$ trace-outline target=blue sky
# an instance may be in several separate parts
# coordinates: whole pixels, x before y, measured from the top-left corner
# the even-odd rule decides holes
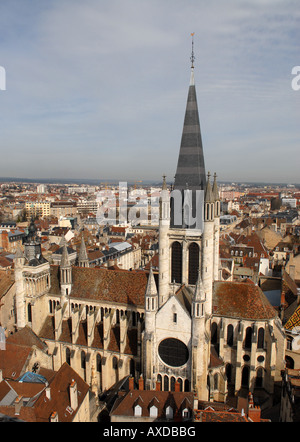
[[[6,91],[0,91],[0,176],[36,178],[80,178],[133,180],[160,180],[163,173],[172,181],[176,168],[190,76],[191,32],[195,33],[195,76],[206,169],[217,173],[219,180],[299,183],[300,92],[292,89],[292,67],[300,65],[300,10],[298,0],[167,0],[2,0],[0,4],[0,65],[6,70]]]

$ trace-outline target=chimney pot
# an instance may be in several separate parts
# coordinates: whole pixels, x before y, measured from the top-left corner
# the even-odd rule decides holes
[[[139,379],[139,390],[144,390],[144,380],[142,376],[142,374]]]
[[[129,390],[134,390],[134,378],[135,377],[131,376],[129,378]]]
[[[77,409],[78,405],[78,399],[77,384],[75,380],[73,379],[71,383],[69,389],[70,387],[70,404],[71,408],[75,411]]]
[[[18,396],[15,400],[14,404],[15,406],[15,415],[19,415],[20,413],[21,408],[23,405],[23,396]]]

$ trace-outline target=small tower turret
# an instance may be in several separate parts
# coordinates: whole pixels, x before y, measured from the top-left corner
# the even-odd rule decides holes
[[[78,263],[79,267],[89,267],[89,261],[85,244],[83,234],[81,237],[81,242],[78,259]]]
[[[210,181],[210,173],[208,172],[207,182],[206,187],[204,201],[204,222],[203,245],[203,252],[202,277],[204,290],[206,294],[207,301],[206,302],[206,313],[211,315],[212,305],[212,288],[213,284],[214,264],[214,198],[212,189]]]
[[[67,296],[70,295],[72,286],[72,270],[68,255],[67,247],[64,243],[62,256],[60,266],[60,281],[62,300],[61,304],[63,305],[65,303],[66,299]]]
[[[160,198],[159,209],[159,306],[162,306],[168,298],[169,294],[169,241],[168,234],[170,226],[170,198],[169,193],[166,182],[166,176],[163,176],[163,181],[161,194]]]
[[[26,326],[26,312],[25,291],[25,283],[23,274],[23,270],[25,262],[25,257],[22,251],[18,245],[14,259],[14,270],[16,289],[16,306],[17,326],[18,330]]]
[[[216,172],[214,175],[214,179],[212,191],[214,200],[214,265],[213,274],[214,280],[217,280],[221,279],[220,274],[220,269],[219,246],[219,240],[220,218],[220,199],[219,192],[217,184],[217,177]]]

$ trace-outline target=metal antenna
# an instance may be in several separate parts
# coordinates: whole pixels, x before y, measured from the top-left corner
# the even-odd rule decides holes
[[[194,33],[191,33],[192,39],[192,51],[190,59],[191,61],[191,68],[194,68],[194,62],[195,58],[194,53]]]

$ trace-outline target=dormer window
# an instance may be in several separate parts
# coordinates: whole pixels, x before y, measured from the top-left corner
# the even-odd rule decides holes
[[[150,417],[152,417],[156,418],[158,415],[158,408],[154,405],[150,407]]]
[[[134,416],[139,417],[143,416],[142,415],[142,408],[141,406],[137,404],[134,408]]]
[[[169,405],[166,409],[166,418],[169,419],[173,419],[173,408],[170,406]]]
[[[182,410],[182,416],[184,419],[188,419],[190,416],[190,414],[188,408],[186,408]]]

